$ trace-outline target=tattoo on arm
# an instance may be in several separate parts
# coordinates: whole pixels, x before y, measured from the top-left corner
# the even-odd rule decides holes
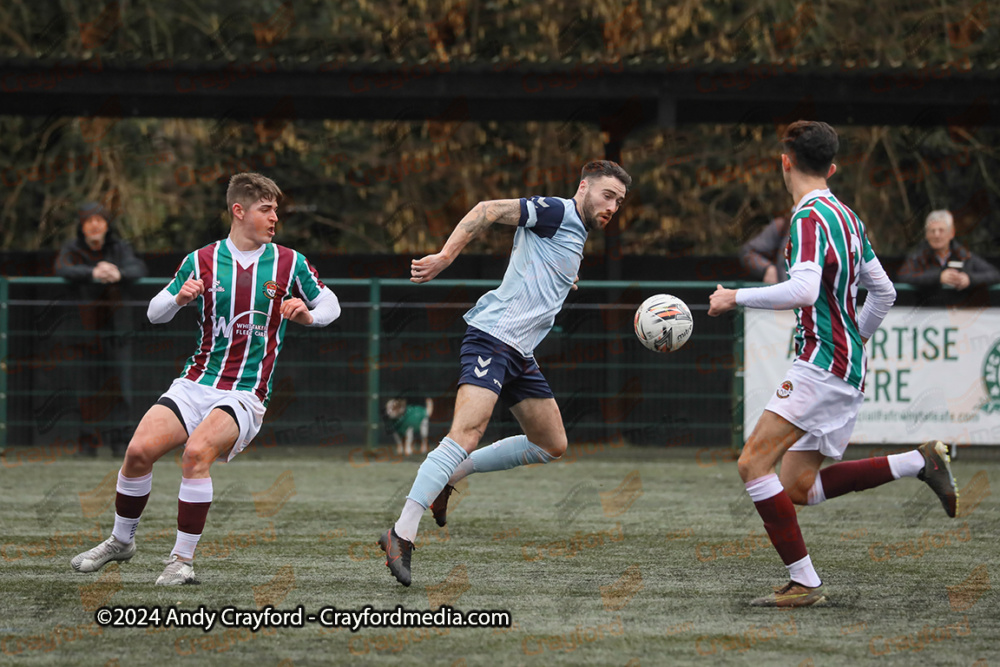
[[[497,200],[483,204],[487,211],[487,216],[491,222],[498,222],[502,224],[517,225],[520,218],[520,204],[519,200],[513,199]]]
[[[473,237],[495,222],[511,225],[516,225],[520,217],[520,205],[518,200],[497,200],[488,202],[483,202],[476,206],[459,224],[459,228]]]

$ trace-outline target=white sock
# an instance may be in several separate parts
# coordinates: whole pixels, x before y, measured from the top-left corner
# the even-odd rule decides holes
[[[816,587],[821,585],[821,581],[812,565],[810,556],[806,555],[805,557],[791,564],[786,566],[791,580],[809,587]]]
[[[902,477],[916,477],[925,464],[923,456],[919,450],[913,450],[905,453],[890,455],[887,456],[888,463],[892,474],[895,479]]]
[[[771,474],[746,482],[745,487],[753,502],[758,502],[776,496],[784,490],[776,473]]]
[[[183,532],[178,530],[175,544],[171,552],[172,556],[174,553],[184,560],[193,560],[194,552],[200,539],[201,535],[195,535]]]
[[[190,503],[210,503],[213,499],[213,484],[211,478],[182,478],[178,494],[179,500]]]
[[[454,486],[461,480],[474,472],[474,460],[470,457],[460,463],[450,478],[448,482],[449,485]]]
[[[151,494],[151,486],[152,472],[140,477],[132,478],[125,477],[119,470],[116,487],[116,491],[124,494],[124,495],[139,497]]]
[[[819,471],[816,472],[814,484],[807,493],[807,505],[816,505],[826,500],[825,493]]]
[[[112,534],[118,542],[125,544],[129,544],[134,541],[134,537],[141,517],[131,518],[122,517],[115,513],[114,524]]]
[[[425,508],[415,501],[411,499],[407,498],[400,516],[394,527],[396,534],[400,537],[412,543],[414,542],[417,534],[420,520],[425,510]]]

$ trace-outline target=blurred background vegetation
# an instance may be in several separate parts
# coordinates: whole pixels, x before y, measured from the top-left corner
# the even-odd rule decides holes
[[[228,226],[224,202],[225,182],[232,173],[251,169],[272,176],[286,192],[278,241],[306,252],[417,254],[436,250],[462,214],[478,200],[539,194],[571,196],[584,161],[603,156],[605,138],[596,126],[575,122],[569,109],[564,123],[463,122],[460,111],[449,122],[269,120],[269,110],[295,101],[275,99],[262,90],[258,121],[157,119],[66,118],[55,107],[49,117],[0,116],[0,248],[7,250],[53,250],[73,234],[77,204],[100,198],[118,213],[117,225],[141,252],[180,252],[221,237]],[[336,67],[352,62],[429,63],[439,68],[481,63],[498,69],[519,62],[598,63],[623,68],[668,67],[679,63],[782,62],[784,67],[836,67],[852,70],[905,64],[917,73],[904,84],[915,89],[923,77],[945,76],[972,68],[996,68],[1000,57],[1000,8],[981,2],[844,1],[835,3],[594,1],[541,3],[524,0],[408,1],[177,2],[52,0],[6,0],[0,7],[0,58],[53,60],[89,58],[140,66],[179,62],[273,62],[278,66]],[[621,159],[636,181],[620,216],[622,248],[628,254],[729,254],[768,219],[791,206],[776,165],[777,126],[734,124],[641,129],[628,135]],[[976,252],[996,256],[1000,240],[999,132],[993,128],[841,127],[840,170],[831,182],[835,192],[861,215],[880,254],[901,255],[922,237],[923,218],[931,208],[953,208],[960,238]],[[480,242],[477,251],[507,253],[511,237],[499,231]],[[591,252],[604,246],[602,238],[591,238]]]

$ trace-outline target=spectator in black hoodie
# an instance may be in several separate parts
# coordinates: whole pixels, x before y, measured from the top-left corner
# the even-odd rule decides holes
[[[1000,282],[1000,272],[988,262],[974,254],[954,239],[955,233],[952,214],[946,210],[936,210],[929,214],[925,223],[925,239],[907,257],[898,274],[897,281],[925,288],[952,288],[958,290]]]
[[[751,280],[759,280],[768,284],[773,284],[787,280],[787,274],[785,269],[784,252],[790,237],[790,229],[789,218],[780,216],[771,220],[766,227],[751,239],[742,245],[739,256],[741,264]]]
[[[81,359],[88,364],[82,367],[78,386],[94,393],[79,400],[81,419],[80,451],[82,455],[96,456],[98,446],[107,439],[114,456],[123,456],[129,440],[126,424],[130,422],[131,388],[131,311],[123,305],[131,282],[146,275],[147,270],[143,261],[136,256],[130,244],[118,237],[113,226],[113,218],[104,206],[94,201],[80,206],[76,238],[64,244],[56,260],[55,273],[73,283],[81,303],[79,310],[83,328],[95,333],[93,344],[84,344],[88,354]]]

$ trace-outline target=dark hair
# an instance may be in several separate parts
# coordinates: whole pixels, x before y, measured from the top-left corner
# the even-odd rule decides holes
[[[839,141],[836,131],[828,124],[823,122],[799,120],[794,122],[787,127],[781,142],[785,150],[792,157],[795,168],[808,175],[825,178],[839,147]]]
[[[239,202],[246,210],[261,199],[278,202],[283,197],[283,193],[273,180],[258,173],[250,172],[244,172],[233,175],[229,182],[226,197],[228,210],[231,215],[233,204]]]
[[[109,225],[113,222],[113,216],[109,210],[102,204],[98,202],[91,201],[83,204],[78,208],[78,218],[81,223],[92,216],[98,215],[104,218]]]
[[[595,160],[584,165],[581,174],[581,180],[606,176],[614,177],[620,181],[625,185],[627,192],[630,187],[632,180],[630,176],[621,166],[614,162],[606,160]]]

